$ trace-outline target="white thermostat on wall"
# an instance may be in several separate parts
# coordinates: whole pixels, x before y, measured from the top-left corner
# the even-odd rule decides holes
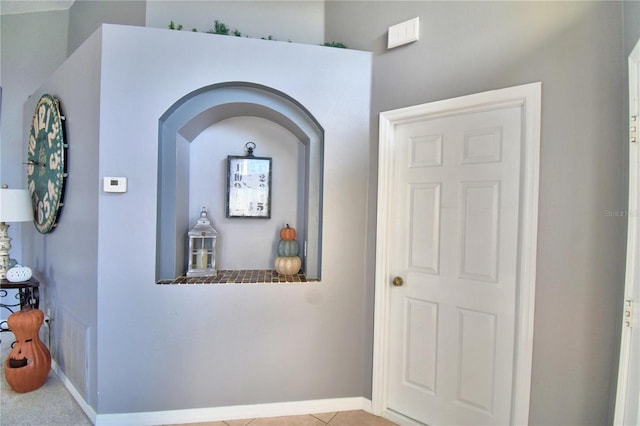
[[[106,192],[123,193],[127,191],[127,177],[103,177],[103,191]]]

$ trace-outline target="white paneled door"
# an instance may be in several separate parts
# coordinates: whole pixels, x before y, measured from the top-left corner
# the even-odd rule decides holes
[[[617,392],[614,416],[614,425],[640,425],[640,268],[640,150],[638,139],[638,125],[640,114],[640,40],[631,53],[628,60],[629,68],[629,186],[627,240],[626,274],[624,296],[621,309],[622,313],[620,356],[617,387]]]
[[[390,187],[383,197],[384,240],[387,248],[386,271],[378,271],[379,294],[387,301],[383,353],[383,412],[411,422],[430,424],[506,425],[516,422],[515,384],[518,368],[528,361],[530,381],[530,355],[519,354],[518,327],[526,331],[533,299],[521,304],[522,291],[532,296],[531,282],[519,289],[522,278],[521,256],[536,256],[523,248],[522,209],[528,207],[523,196],[532,180],[522,171],[526,164],[528,123],[523,101],[486,104],[478,107],[428,114],[418,119],[400,120],[392,126],[392,145],[388,179],[380,179]]]

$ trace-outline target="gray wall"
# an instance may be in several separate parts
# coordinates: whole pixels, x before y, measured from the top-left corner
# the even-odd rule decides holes
[[[111,23],[127,25],[145,26],[146,18],[146,10],[147,2],[143,0],[120,0],[116,1],[104,0],[76,0],[69,10],[69,36],[67,42],[67,50],[69,55],[79,46],[103,23]]]
[[[97,221],[95,199],[99,185],[94,162],[96,136],[76,127],[67,130],[75,143],[69,157],[72,163],[67,204],[61,218],[61,227],[75,226],[69,241],[59,232],[43,237],[32,231],[34,227],[15,224],[10,231],[14,241],[13,256],[33,267],[45,284],[42,293],[43,310],[50,309],[55,318],[52,324],[52,352],[67,375],[94,409],[101,412],[98,396],[97,312],[98,288],[96,282],[97,253],[95,249]],[[35,98],[41,93],[37,88],[63,63],[67,56],[76,50],[102,22],[116,22],[131,25],[145,25],[148,2],[76,1],[70,10],[12,15],[3,15],[0,27],[2,44],[0,84],[3,88],[2,111],[2,157],[0,168],[2,182],[14,187],[26,187],[26,173],[21,166],[24,148],[23,137],[36,100],[26,98],[33,93]],[[252,28],[251,17],[267,15],[271,17],[268,29],[277,28],[285,33],[312,35],[314,43],[322,40],[324,12],[322,2],[294,3],[287,14],[282,1],[274,8],[280,12],[274,15],[272,2],[251,2],[251,7],[238,15],[237,25],[244,31]],[[97,99],[97,93],[88,87],[95,77],[92,67],[100,63],[100,58],[94,57],[87,63],[73,59],[47,84],[56,86],[52,93],[63,97],[63,108],[69,108],[74,116],[85,116],[79,121],[91,122],[92,109],[77,111],[77,102],[89,104]],[[336,374],[340,374],[342,383],[335,388],[338,395],[361,395],[366,368],[350,368],[346,371],[339,367]],[[351,352],[354,360],[361,358],[356,354],[367,348],[357,336],[363,334],[364,322],[355,321],[354,325],[359,331],[349,337],[337,337],[338,341],[347,341],[362,348]],[[120,348],[118,325],[107,325],[106,335],[115,337],[113,348]],[[298,295],[321,305],[322,293],[297,291]],[[102,404],[103,410],[128,411],[107,401]],[[223,19],[213,11],[219,11],[219,2],[201,3],[213,8],[210,16]],[[118,314],[120,307],[111,305],[105,297],[106,313]],[[350,315],[362,308],[361,298],[356,296],[358,308],[348,307]],[[305,16],[304,25],[291,18],[301,13]],[[165,22],[174,17],[170,16],[153,15]],[[118,368],[107,366],[105,378]],[[128,293],[125,289],[115,295],[118,300]],[[171,408],[158,401],[155,409]],[[224,404],[224,400],[204,404],[208,406]],[[65,74],[73,78],[60,84]],[[269,35],[280,37],[280,33],[269,31]],[[232,330],[221,320],[224,330]],[[313,332],[319,344],[323,339]],[[82,372],[85,360],[89,368]],[[294,396],[280,396],[291,401]],[[228,356],[228,349],[220,356]],[[356,284],[352,291],[362,287]],[[341,328],[336,324],[330,328]],[[353,242],[361,244],[362,239]]]
[[[44,92],[59,97],[63,113],[66,118],[65,126],[66,140],[69,145],[67,162],[69,175],[65,189],[64,205],[56,229],[47,235],[39,234],[34,227],[29,227],[23,234],[25,241],[25,262],[42,282],[41,301],[46,311],[51,314],[51,353],[67,376],[80,391],[87,402],[95,406],[97,380],[96,369],[97,349],[96,332],[98,305],[97,273],[98,257],[98,170],[95,166],[98,160],[100,78],[99,33],[84,44],[84,54],[74,54],[49,78],[47,86],[37,89],[24,106],[24,134],[28,134],[34,109],[38,99]],[[74,124],[83,122],[83,127]]]
[[[538,256],[533,369],[530,420],[531,425],[600,425],[609,423],[609,410],[617,365],[620,292],[623,285],[625,218],[606,216],[605,210],[624,210],[626,206],[624,104],[626,58],[622,38],[622,2],[326,2],[326,38],[342,41],[351,48],[374,51],[374,78],[372,98],[372,154],[377,150],[376,115],[381,111],[478,92],[537,81],[543,83],[543,96]],[[421,41],[386,52],[386,30],[389,26],[417,16],[421,19]],[[637,34],[637,7],[634,3],[635,17],[624,18],[634,29],[627,32]],[[368,276],[373,277],[374,253],[368,253]],[[375,181],[376,158],[372,158],[371,181]],[[370,297],[367,314],[372,316],[372,302]]]
[[[22,121],[24,104],[27,99],[45,78],[51,74],[67,57],[65,43],[68,25],[68,11],[57,11],[10,15],[1,15],[0,20],[0,85],[2,89],[2,102],[0,124],[0,183],[6,184],[11,188],[26,188],[26,169],[22,165],[26,157],[23,141]],[[11,256],[23,263],[21,229],[33,228],[30,224],[10,223],[9,235],[13,238]],[[2,312],[3,318],[7,312]]]
[[[57,320],[76,324],[94,342],[89,350],[90,395],[86,396],[98,414],[141,412],[362,396],[370,370],[361,360],[370,357],[364,322],[364,253],[369,134],[370,54],[318,46],[125,26],[104,25],[63,64],[39,90],[55,92],[68,104],[67,121],[69,140],[87,149],[71,148],[69,199],[58,228],[53,234],[33,239],[34,254],[29,261],[58,294],[58,299],[46,301],[68,308],[57,314]],[[237,80],[264,85],[287,94],[305,106],[325,130],[324,159],[329,165],[324,174],[323,269],[322,282],[305,284],[221,285],[155,285],[158,119],[182,96],[212,84]],[[101,176],[127,176],[129,190],[123,194],[104,193],[99,189]],[[85,218],[87,241],[79,241],[79,220]],[[253,235],[241,229],[235,237],[249,242]],[[79,86],[78,69],[92,70]],[[66,357],[79,349],[70,343],[61,354]],[[197,196],[207,198],[208,188],[199,187]],[[75,286],[78,294],[60,293]],[[159,66],[166,56],[177,59]]]
[[[543,111],[538,272],[531,424],[605,424],[615,383],[619,300],[622,288],[624,259],[624,218],[605,216],[604,211],[626,208],[626,146],[624,142],[626,106],[626,57],[640,35],[640,3],[636,2],[346,2],[326,2],[325,39],[345,42],[350,48],[374,51],[374,82],[372,88],[372,117],[384,110],[533,81],[543,81]],[[18,186],[24,172],[19,168],[22,106],[28,95],[63,61],[67,44],[68,11],[37,14],[2,16],[2,143],[0,177],[12,186]],[[353,319],[366,324],[363,345],[371,347],[372,337],[375,221],[368,222],[365,300],[365,317]],[[419,43],[385,52],[387,26],[417,16],[421,17],[422,39]],[[84,22],[103,22],[89,9],[69,27],[69,51],[93,31]],[[372,120],[369,211],[375,211],[377,123]],[[228,15],[216,17],[249,34],[249,27]],[[363,378],[363,396],[370,397],[370,378]],[[139,23],[141,6],[133,6],[133,15]],[[368,355],[362,369],[370,369],[371,361]],[[117,22],[129,23],[122,14]]]
[[[640,37],[640,2],[634,1],[625,1],[623,4],[623,16],[625,56],[628,56]]]
[[[217,246],[217,269],[273,269],[277,248],[279,229],[288,223],[300,230],[304,223],[298,220],[298,211],[302,212],[304,206],[302,192],[304,185],[300,185],[299,173],[304,173],[304,147],[298,138],[283,127],[271,121],[255,117],[236,117],[213,124],[190,143],[189,217],[193,219],[188,226],[193,226],[203,206],[208,206],[208,215],[218,233]],[[227,155],[245,155],[244,145],[253,140],[256,144],[255,156],[272,157],[272,181],[271,194],[272,206],[270,219],[251,220],[227,218],[225,209],[227,169]],[[250,238],[243,238],[249,229]]]

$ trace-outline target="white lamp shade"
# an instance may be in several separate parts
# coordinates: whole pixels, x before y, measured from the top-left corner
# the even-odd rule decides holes
[[[0,222],[23,222],[33,220],[33,213],[30,193],[28,190],[20,189],[16,189],[0,188]]]

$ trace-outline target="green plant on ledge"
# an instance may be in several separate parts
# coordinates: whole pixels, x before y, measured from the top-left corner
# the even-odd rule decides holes
[[[229,29],[224,23],[218,20],[214,20],[214,27],[212,30],[208,30],[207,33],[212,34],[224,35],[228,35],[230,30]]]
[[[214,24],[214,28],[205,32],[209,34],[226,35],[231,34],[238,37],[242,36],[242,33],[237,29],[230,31],[229,27],[223,22],[215,19]],[[342,43],[338,42],[325,42],[323,46],[339,48],[347,48],[347,46]],[[174,21],[170,21],[168,28],[172,30],[177,30],[179,31],[183,29],[183,24],[175,24]],[[274,41],[276,40],[273,36],[269,35],[268,37],[261,37],[261,39],[266,40],[270,40]],[[197,28],[192,28],[191,32],[198,32]]]
[[[322,45],[329,47],[342,48],[346,48],[348,47],[344,44],[339,42],[326,42]]]
[[[182,30],[183,27],[182,24],[180,24],[176,26],[174,22],[172,21],[170,21],[168,28],[172,30],[178,30],[178,31]]]

